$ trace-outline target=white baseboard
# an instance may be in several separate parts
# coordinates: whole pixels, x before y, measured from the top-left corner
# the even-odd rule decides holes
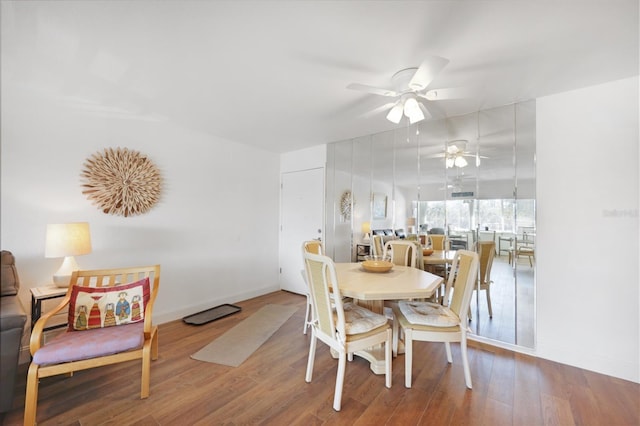
[[[239,293],[221,298],[216,298],[178,309],[174,310],[174,311],[154,313],[154,323],[161,324],[180,319],[186,316],[226,303],[232,304],[260,296],[280,290],[279,286],[268,286],[258,289]]]

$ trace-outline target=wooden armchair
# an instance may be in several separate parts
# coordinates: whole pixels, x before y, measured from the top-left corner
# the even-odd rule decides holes
[[[150,362],[158,358],[158,327],[152,323],[152,310],[158,292],[160,276],[160,265],[149,266],[85,271],[74,271],[70,280],[69,290],[63,300],[56,308],[42,316],[33,327],[30,343],[31,363],[28,371],[25,402],[24,425],[34,425],[36,420],[38,385],[41,378],[138,359],[142,359],[141,386],[141,398],[148,398],[150,383]],[[69,308],[68,330],[43,345],[43,330],[48,320],[65,308]]]

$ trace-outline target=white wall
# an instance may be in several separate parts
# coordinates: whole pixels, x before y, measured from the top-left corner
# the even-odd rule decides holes
[[[280,172],[282,173],[305,170],[317,168],[324,168],[326,165],[326,145],[323,144],[299,150],[283,153],[280,157]]]
[[[22,285],[20,296],[28,310],[30,287],[48,284],[62,259],[44,259],[45,224],[87,220],[91,226],[93,253],[76,258],[81,268],[103,268],[158,263],[162,265],[161,287],[154,314],[157,322],[166,322],[223,303],[239,301],[278,289],[279,155],[225,140],[184,127],[170,120],[148,121],[82,114],[77,110],[65,108],[26,88],[13,86],[3,79],[2,90],[1,169],[1,247],[14,252]],[[164,183],[161,202],[147,214],[126,218],[103,214],[81,194],[80,175],[85,159],[103,148],[119,146],[137,150],[149,156],[162,172]]]
[[[636,77],[537,99],[537,110],[537,356],[637,382],[640,382],[640,325],[638,224],[639,190],[639,143],[638,78]]]

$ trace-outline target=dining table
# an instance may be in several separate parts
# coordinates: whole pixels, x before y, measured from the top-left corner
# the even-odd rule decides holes
[[[423,266],[426,272],[430,272],[435,274],[439,270],[443,272],[442,275],[447,280],[449,267],[453,262],[457,250],[433,250],[432,254],[422,256],[423,260]],[[441,285],[438,290],[437,298],[441,304],[444,295],[443,286]]]
[[[370,272],[365,270],[361,263],[334,263],[341,295],[353,298],[354,302],[377,313],[384,314],[384,300],[391,300],[431,298],[443,282],[443,278],[439,276],[418,268],[395,265],[387,272]],[[365,351],[360,351],[355,354],[369,361],[371,370],[376,374],[384,374],[384,349],[380,347],[375,347]]]
[[[427,255],[423,255],[423,263],[426,270],[430,266],[432,266],[452,264],[457,250],[434,250],[431,254]]]

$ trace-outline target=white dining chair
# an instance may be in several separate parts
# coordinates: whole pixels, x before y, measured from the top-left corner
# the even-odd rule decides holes
[[[384,344],[385,364],[385,386],[390,389],[392,380],[391,373],[391,352],[392,338],[391,329],[384,315],[377,314],[352,302],[343,303],[339,287],[334,263],[329,257],[311,253],[305,251],[304,256],[314,314],[314,319],[311,326],[312,331],[305,379],[309,384],[312,379],[317,340],[324,342],[338,354],[338,364],[333,405],[334,410],[340,411],[343,386],[345,375],[347,356],[351,357],[354,352],[367,349],[375,345]]]
[[[307,329],[312,324],[313,318],[312,305],[310,295],[308,288],[308,278],[304,267],[301,271],[302,278],[305,282],[307,290],[306,295],[306,307],[305,318],[303,326],[303,334],[307,335]],[[321,241],[317,240],[311,240],[303,242],[303,253],[306,252],[314,253],[324,255],[324,250]]]
[[[413,341],[444,342],[448,362],[452,363],[450,342],[460,342],[465,381],[467,387],[471,389],[472,385],[467,352],[467,339],[468,327],[467,316],[472,294],[477,278],[479,261],[477,253],[465,250],[458,250],[456,254],[446,287],[444,302],[448,301],[450,292],[453,288],[453,295],[449,306],[444,306],[433,302],[401,301],[394,308],[395,319],[393,323],[394,347],[396,343],[396,337],[401,328],[404,334],[405,354],[405,387],[410,388],[412,384]]]

